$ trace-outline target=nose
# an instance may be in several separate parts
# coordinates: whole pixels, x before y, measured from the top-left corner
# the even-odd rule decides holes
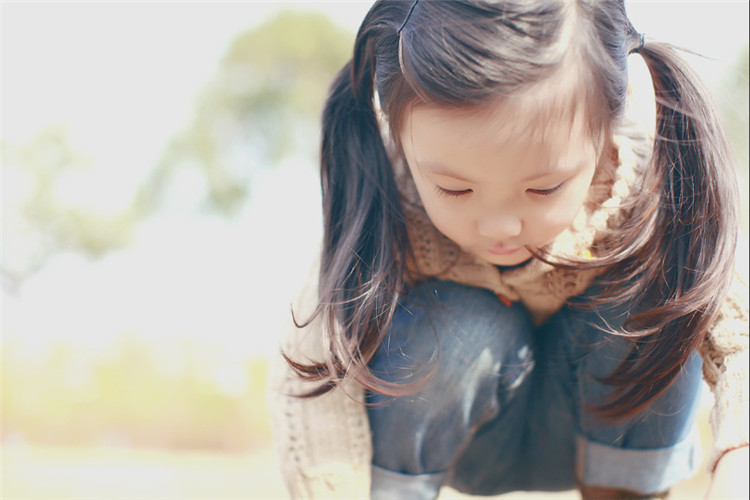
[[[478,231],[484,237],[494,240],[506,240],[510,238],[518,236],[522,230],[522,222],[518,217],[511,215],[494,214],[480,218],[478,222]]]

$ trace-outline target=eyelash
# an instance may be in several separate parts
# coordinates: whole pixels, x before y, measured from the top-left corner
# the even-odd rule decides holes
[[[445,196],[451,198],[457,198],[470,193],[473,191],[470,189],[462,190],[458,191],[454,190],[450,190],[440,187],[442,186],[435,185],[436,190],[440,195]]]
[[[564,182],[550,189],[543,190],[529,189],[528,191],[534,194],[541,196],[549,196],[553,194],[562,188],[565,183]]]
[[[450,190],[440,187],[442,186],[435,185],[436,190],[440,195],[445,196],[451,198],[457,198],[463,196],[472,192],[471,189],[462,190],[458,191],[454,190]],[[542,196],[550,196],[558,191],[562,188],[565,183],[564,182],[550,189],[543,190],[529,189],[528,191],[535,195]]]

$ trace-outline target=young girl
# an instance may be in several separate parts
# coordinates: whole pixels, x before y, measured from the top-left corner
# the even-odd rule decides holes
[[[690,476],[701,463],[693,423],[704,378],[717,399],[711,416],[715,439],[709,462],[718,487],[724,484],[719,477],[744,460],[741,483],[747,483],[748,369],[747,285],[733,271],[738,201],[726,141],[713,107],[696,78],[668,45],[645,39],[629,24],[622,0],[426,1],[379,0],[372,6],[357,35],[353,57],[336,78],[324,110],[321,170],[324,213],[324,239],[312,295],[297,306],[271,393],[277,444],[289,489],[294,497],[325,498],[433,499],[445,484],[470,494],[490,495],[519,490],[560,490],[578,487],[584,498],[663,498],[674,484]]]

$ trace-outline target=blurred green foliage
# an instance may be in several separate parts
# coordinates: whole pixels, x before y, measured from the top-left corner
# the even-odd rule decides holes
[[[750,181],[750,119],[750,47],[746,44],[744,49],[740,51],[734,65],[728,70],[723,79],[714,90],[726,127],[733,151],[740,187],[740,233],[747,239],[750,232],[750,206],[748,188]]]
[[[24,165],[34,181],[30,197],[23,206],[23,213],[31,224],[46,227],[44,234],[46,247],[57,250],[77,249],[82,248],[95,256],[100,255],[110,249],[123,247],[130,241],[135,223],[134,211],[136,207],[130,207],[120,212],[112,213],[95,212],[84,206],[77,206],[59,194],[60,177],[71,170],[88,170],[93,167],[83,152],[75,150],[69,143],[67,129],[62,126],[51,126],[43,130],[28,144],[18,150],[18,162]]]
[[[260,168],[276,165],[287,155],[296,153],[313,160],[319,137],[318,118],[332,78],[350,56],[353,38],[351,33],[336,26],[322,13],[281,12],[281,14],[256,30],[245,32],[236,37],[221,61],[214,77],[199,99],[192,122],[172,140],[142,192],[142,198],[158,203],[160,191],[169,180],[173,171],[184,166],[200,168],[208,187],[208,206],[226,214],[236,211],[248,195],[249,176]]]
[[[165,147],[161,158],[144,179],[129,204],[108,213],[79,202],[72,196],[60,196],[67,181],[79,174],[75,184],[91,193],[102,179],[96,177],[96,166],[74,147],[64,126],[50,125],[25,145],[2,144],[3,175],[7,181],[12,177],[26,188],[15,195],[11,225],[16,237],[13,242],[3,242],[2,276],[6,286],[13,290],[58,252],[75,251],[94,257],[128,246],[140,221],[162,208],[169,193],[180,190],[178,174],[184,169],[198,169],[205,185],[205,200],[195,200],[195,204],[228,215],[236,212],[249,195],[250,179],[259,169],[273,167],[290,155],[298,155],[314,162],[319,136],[318,120],[328,88],[335,74],[350,56],[353,34],[337,26],[319,12],[284,12],[259,27],[240,34],[234,39],[196,103],[192,119]]]
[[[740,171],[747,173],[750,160],[748,141],[750,131],[748,118],[750,106],[750,88],[748,83],[750,79],[750,48],[747,44],[737,57],[735,65],[728,73],[718,92],[722,94],[720,106],[725,119],[727,131],[734,148]]]
[[[36,272],[51,256],[64,251],[82,251],[91,256],[98,257],[111,250],[125,247],[130,243],[139,219],[139,208],[136,203],[117,210],[95,210],[80,200],[79,191],[82,187],[91,189],[91,182],[84,181],[97,169],[84,153],[71,145],[68,129],[62,125],[51,125],[38,132],[28,143],[21,146],[2,144],[3,165],[2,170],[4,181],[22,189],[8,192],[3,204],[14,209],[4,212],[3,221],[11,237],[2,241],[3,253],[2,273],[5,284],[12,289],[20,285],[24,278]]]

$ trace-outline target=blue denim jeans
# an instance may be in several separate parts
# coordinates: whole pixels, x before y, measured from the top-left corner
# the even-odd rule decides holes
[[[413,288],[401,300],[390,329],[370,365],[375,374],[389,382],[407,383],[430,377],[409,396],[393,397],[367,392],[368,412],[373,442],[372,499],[435,499],[444,484],[471,495],[493,495],[517,490],[550,491],[572,489],[579,483],[649,494],[661,492],[693,474],[700,463],[700,449],[694,423],[701,390],[701,360],[693,352],[674,383],[641,414],[617,423],[603,421],[590,409],[614,389],[602,383],[600,378],[611,373],[630,350],[626,339],[603,332],[602,326],[619,327],[628,315],[627,307],[601,307],[594,311],[566,306],[541,327],[534,327],[524,307],[517,303],[508,307],[489,291],[431,279]]]

